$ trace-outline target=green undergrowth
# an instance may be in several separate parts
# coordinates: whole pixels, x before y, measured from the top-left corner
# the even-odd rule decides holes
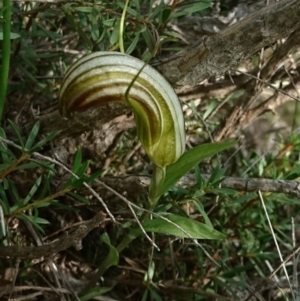
[[[63,163],[55,155],[54,147],[60,132],[45,135],[38,121],[27,132],[24,128],[41,109],[52,105],[56,100],[61,81],[66,68],[85,53],[104,50],[120,51],[120,24],[125,1],[62,1],[57,3],[27,2],[11,2],[9,16],[4,1],[0,11],[3,15],[0,25],[1,57],[2,61],[1,78],[6,87],[6,94],[0,87],[0,101],[4,111],[0,131],[0,248],[12,246],[29,247],[52,242],[73,231],[83,222],[91,219],[99,212],[105,213],[105,220],[82,240],[82,249],[77,251],[72,247],[50,256],[63,275],[70,275],[81,283],[70,290],[63,277],[59,278],[64,289],[68,289],[67,300],[90,300],[101,295],[121,300],[244,300],[255,286],[261,284],[281,262],[280,253],[284,258],[292,253],[295,247],[293,236],[299,229],[299,199],[289,194],[263,192],[240,190],[222,186],[222,182],[229,177],[298,181],[300,177],[300,134],[295,131],[284,138],[278,135],[274,150],[265,154],[230,141],[214,144],[201,143],[209,138],[207,132],[214,130],[221,120],[206,120],[220,99],[211,100],[200,113],[193,113],[198,108],[192,100],[185,109],[187,136],[195,138],[189,140],[188,151],[175,164],[168,167],[166,179],[156,195],[159,199],[153,208],[149,206],[147,194],[148,186],[136,181],[133,190],[126,191],[121,184],[124,176],[151,177],[153,170],[143,151],[139,148],[135,129],[125,132],[114,149],[109,154],[111,162],[107,168],[104,162],[94,162],[95,156],[88,157],[80,148]],[[178,52],[186,46],[174,29],[174,24],[187,15],[206,16],[211,12],[211,1],[174,1],[169,6],[163,1],[144,1],[132,0],[127,8],[123,36],[123,44],[125,52],[146,61]],[[13,286],[35,286],[49,289],[42,300],[55,295],[56,283],[45,268],[46,261],[0,258],[1,282]],[[277,286],[287,288],[287,279],[296,274],[297,266],[291,264],[277,273]],[[109,176],[115,176],[119,187],[114,187],[117,193],[108,192],[102,185]],[[11,288],[11,292],[3,292],[2,298],[26,296],[29,292]],[[277,300],[293,300],[291,292],[282,291]],[[280,247],[280,252],[276,249],[268,218]],[[175,185],[187,173],[190,179]],[[134,145],[136,152],[126,160]],[[11,29],[3,25],[9,21]],[[266,284],[263,291],[269,293]],[[5,276],[14,271],[14,276]],[[225,1],[221,6],[226,9]]]

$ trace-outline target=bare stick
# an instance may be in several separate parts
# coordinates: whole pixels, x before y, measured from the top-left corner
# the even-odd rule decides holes
[[[63,234],[56,240],[48,244],[37,246],[6,246],[4,247],[0,246],[0,258],[12,258],[31,259],[43,257],[46,258],[56,253],[66,249],[73,245],[78,251],[82,248],[81,243],[82,240],[90,231],[99,226],[100,223],[104,220],[104,216],[101,214],[97,214],[90,220],[82,224],[71,234],[67,233]]]

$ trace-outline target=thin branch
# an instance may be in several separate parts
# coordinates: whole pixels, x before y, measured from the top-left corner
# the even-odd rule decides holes
[[[297,76],[299,77],[293,79],[293,82],[292,82],[283,88],[283,90],[287,93],[283,94],[275,93],[267,99],[262,102],[255,107],[247,111],[242,118],[241,122],[244,126],[245,127],[250,124],[253,119],[259,116],[268,111],[273,111],[279,106],[293,99],[293,97],[299,97],[298,94],[297,89],[300,89],[300,76]],[[300,68],[299,67],[296,71],[299,69],[300,72]]]
[[[282,89],[278,88],[271,84],[249,73],[238,70],[235,70],[235,71],[246,75],[258,81],[259,81],[265,85],[269,87],[277,92],[281,93],[286,96],[287,96],[292,99],[298,102],[300,102],[300,101],[299,97],[294,97],[294,96],[289,94],[285,91]]]
[[[283,193],[296,198],[300,198],[300,182],[291,180],[277,180],[262,178],[247,178],[229,177],[225,177],[221,184],[222,188],[227,188],[234,189],[238,191],[242,191],[251,192],[259,190],[263,192],[278,193]],[[142,192],[141,186],[146,187],[150,186],[150,177],[142,176],[127,176],[125,177],[108,177],[103,179],[103,181],[112,187],[116,187],[122,185],[122,190],[134,190]],[[183,187],[192,187],[196,185],[196,178],[194,174],[187,174],[179,180],[176,186]],[[209,174],[202,174],[201,176],[207,181],[211,175]]]
[[[71,234],[67,233],[63,234],[56,240],[48,244],[37,246],[22,246],[18,245],[14,246],[6,246],[4,247],[0,246],[0,258],[13,258],[30,259],[39,258],[43,257],[46,258],[56,253],[64,250],[70,247],[70,246],[74,246],[76,250],[80,250],[82,248],[81,243],[82,239],[92,230],[97,227],[103,222],[104,218],[103,214],[100,213],[95,215],[92,219],[82,224]]]

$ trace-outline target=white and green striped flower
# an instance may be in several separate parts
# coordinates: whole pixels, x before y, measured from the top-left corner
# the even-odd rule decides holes
[[[70,113],[77,111],[81,111],[110,102],[117,101],[124,101],[128,103],[133,110],[139,138],[146,152],[155,165],[160,167],[164,167],[173,163],[183,154],[185,147],[185,137],[184,120],[181,106],[177,96],[170,85],[155,69],[136,58],[122,53],[112,52],[96,52],[85,56],[80,59],[68,69],[61,86],[59,98],[59,109],[62,115],[66,116]],[[128,88],[134,79],[127,98],[125,95]]]

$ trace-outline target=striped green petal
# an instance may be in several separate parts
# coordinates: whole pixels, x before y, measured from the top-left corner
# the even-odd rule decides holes
[[[133,111],[139,138],[145,150],[149,157],[157,166],[162,167],[172,164],[181,156],[184,151],[185,145],[185,139],[184,120],[181,106],[177,96],[170,85],[154,68],[135,58],[122,53],[112,52],[96,52],[85,56],[80,59],[68,69],[61,86],[59,98],[59,109],[61,114],[65,117],[71,113],[77,111],[81,111],[113,101],[126,101],[131,107]],[[127,98],[125,95],[128,88],[134,79]],[[136,79],[135,77],[142,68],[142,70]]]

